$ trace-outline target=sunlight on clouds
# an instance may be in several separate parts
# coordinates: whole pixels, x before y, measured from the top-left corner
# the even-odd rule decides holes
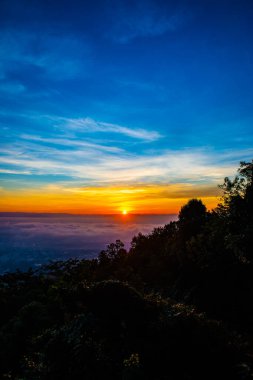
[[[109,154],[95,152],[71,151],[66,150],[63,152],[46,148],[43,148],[43,158],[39,157],[41,152],[29,151],[19,157],[13,151],[1,158],[2,164],[9,165],[9,169],[21,174],[25,172],[38,175],[64,175],[69,177],[82,179],[90,184],[123,183],[133,184],[137,182],[152,183],[168,183],[181,181],[190,182],[211,182],[216,183],[234,172],[234,166],[230,165],[222,166],[218,164],[212,163],[212,157],[199,151],[187,153],[183,151],[173,152],[165,152],[148,156],[142,156],[126,154],[118,155],[117,158]]]
[[[237,165],[237,161],[232,157],[228,158],[229,152],[220,153],[216,158],[216,152],[201,149],[157,150],[138,153],[128,151],[116,146],[105,146],[80,140],[76,140],[57,138],[41,138],[36,136],[22,135],[22,139],[10,145],[3,146],[1,160],[3,173],[26,175],[36,177],[45,175],[49,176],[62,175],[69,178],[82,180],[84,184],[103,186],[103,184],[125,184],[129,185],[139,183],[163,183],[192,182],[199,183],[204,182],[217,184],[226,176],[232,175]],[[245,160],[253,154],[253,149],[237,152]],[[223,153],[226,159],[223,163]]]
[[[125,143],[124,148],[112,139],[109,145],[88,140],[85,134],[68,137],[55,131],[45,137],[29,134],[22,134],[11,144],[3,145],[1,161],[2,165],[2,174],[10,177],[2,183],[5,190],[1,192],[0,211],[57,212],[100,214],[122,213],[124,209],[131,213],[177,213],[182,205],[192,198],[201,198],[209,208],[215,207],[218,201],[219,192],[216,185],[222,183],[225,176],[233,175],[237,166],[237,161],[231,151],[220,152],[219,156],[212,150],[196,148],[175,150],[168,150],[156,149],[144,151],[134,151]],[[74,130],[94,129],[98,131],[104,128],[123,135],[136,139],[136,143],[143,144],[159,137],[155,132],[143,130],[131,130],[127,128],[112,124],[94,122],[90,119],[71,119],[71,124],[75,123]],[[253,150],[249,149],[235,152],[245,159],[253,154]],[[18,176],[23,176],[23,189]],[[58,181],[57,177],[64,178],[65,183]],[[40,178],[47,178],[44,183]]]
[[[223,182],[223,177],[233,175],[237,166],[237,157],[245,159],[252,156],[253,149],[219,152],[218,157],[216,152],[206,148],[154,149],[143,150],[143,146],[163,137],[156,132],[142,129],[133,129],[114,124],[99,122],[87,118],[73,119],[51,116],[42,116],[42,122],[50,120],[50,125],[54,125],[53,131],[43,136],[25,133],[16,136],[16,140],[11,143],[3,144],[1,153],[2,175],[7,176],[3,183],[4,188],[0,202],[1,211],[59,212],[101,214],[121,213],[124,209],[131,213],[177,213],[182,205],[192,198],[201,198],[209,208],[215,207],[218,201],[218,184]],[[88,131],[99,132],[110,132],[110,140],[101,142],[94,138],[90,140]],[[119,134],[124,136],[124,143],[113,138]],[[19,176],[23,176],[23,189]],[[64,182],[59,182],[59,176]],[[135,145],[131,142],[135,138]],[[71,129],[72,134],[68,134]]]

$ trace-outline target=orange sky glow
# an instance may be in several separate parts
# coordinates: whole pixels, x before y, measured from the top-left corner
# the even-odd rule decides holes
[[[110,187],[101,187],[73,188],[63,187],[56,185],[48,185],[41,189],[1,190],[0,207],[1,212],[33,212],[87,214],[122,214],[124,210],[128,213],[137,214],[174,214],[178,212],[182,206],[191,198],[201,198],[209,210],[217,206],[220,194],[216,186],[184,184],[178,184],[168,185],[152,185],[125,187],[116,186]]]

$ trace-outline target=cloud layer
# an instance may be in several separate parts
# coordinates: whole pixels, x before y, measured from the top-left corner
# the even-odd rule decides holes
[[[42,115],[41,117],[30,117],[34,125],[43,123],[48,130],[46,136],[15,132],[10,145],[7,140],[2,149],[0,174],[5,175],[1,195],[0,207],[2,211],[26,211],[88,213],[119,213],[124,209],[136,213],[177,213],[181,205],[193,197],[201,197],[210,209],[216,206],[219,194],[217,185],[222,182],[224,177],[233,175],[239,159],[249,159],[253,153],[253,148],[236,151],[226,150],[217,155],[215,151],[209,148],[155,149],[151,146],[158,137],[161,141],[164,137],[154,131],[135,129],[105,122],[97,122],[88,118],[80,118],[76,119]],[[137,148],[132,149],[133,143]],[[101,134],[106,137],[101,139]]]
[[[159,149],[152,149],[144,143],[150,143],[162,137],[158,132],[140,129],[133,129],[105,122],[98,122],[88,118],[80,118],[76,119],[57,117],[47,117],[43,116],[42,119],[53,125],[53,132],[46,137],[21,133],[16,135],[16,141],[9,144],[8,142],[3,146],[1,160],[3,173],[34,175],[38,176],[49,175],[53,176],[60,175],[75,179],[82,180],[84,184],[92,185],[119,184],[154,183],[161,184],[181,182],[215,183],[222,180],[224,176],[231,175],[239,159],[247,159],[251,157],[253,149],[242,150],[235,153],[230,150],[224,151],[217,156],[214,150],[206,148],[183,148],[179,150]],[[133,143],[137,146],[136,152],[128,149]],[[121,136],[126,136],[129,140],[121,141]],[[106,145],[108,133],[111,137]],[[102,143],[98,143],[103,133]]]
[[[175,219],[175,215],[157,216],[128,216],[126,221],[123,217],[109,216],[92,216],[83,216],[23,217],[0,217],[0,238],[1,242],[0,251],[0,272],[14,270],[18,267],[20,269],[27,269],[32,266],[38,266],[51,260],[64,260],[75,257],[82,258],[91,258],[96,257],[101,250],[106,248],[107,244],[113,242],[117,239],[121,239],[129,249],[131,239],[140,232],[145,233],[149,233],[152,229]]]

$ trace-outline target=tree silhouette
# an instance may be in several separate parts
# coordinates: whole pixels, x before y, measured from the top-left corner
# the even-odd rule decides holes
[[[191,199],[187,204],[182,207],[179,213],[179,219],[178,223],[180,231],[181,231],[181,235],[185,241],[189,240],[192,237],[200,233],[207,217],[207,212],[206,207],[201,200],[195,199]]]
[[[219,186],[223,191],[222,202],[218,206],[216,210],[219,216],[225,219],[226,227],[227,231],[226,238],[230,247],[234,253],[249,260],[253,259],[252,255],[253,233],[253,160],[250,162],[241,162],[238,171],[238,173],[232,181],[226,177],[223,184]]]

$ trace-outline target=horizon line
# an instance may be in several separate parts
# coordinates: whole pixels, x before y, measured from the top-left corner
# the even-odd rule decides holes
[[[76,213],[56,212],[27,212],[17,211],[19,212],[11,211],[0,211],[0,216],[9,215],[18,215],[22,214],[31,215],[60,215],[79,216],[86,216],[90,215],[97,216],[122,216],[126,217],[132,215],[136,215],[134,216],[141,215],[178,215],[178,213],[132,213],[128,212],[127,214],[117,213]]]

